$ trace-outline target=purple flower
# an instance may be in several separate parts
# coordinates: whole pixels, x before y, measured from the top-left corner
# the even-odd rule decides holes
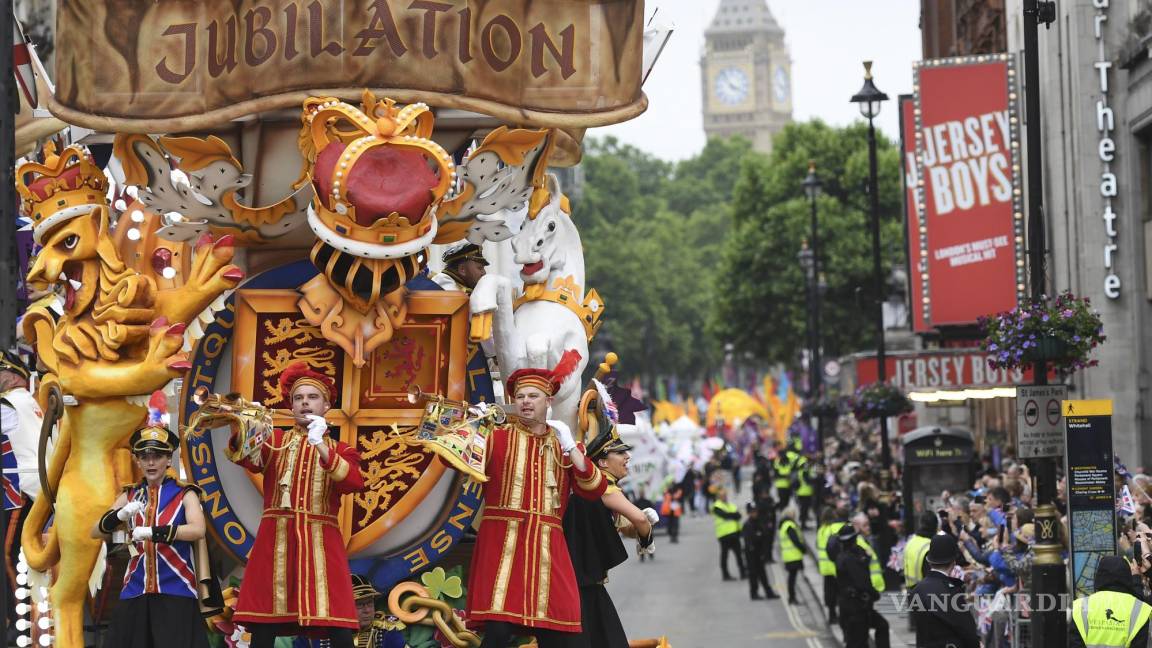
[[[988,350],[993,351],[997,350],[999,348],[997,344],[993,343],[988,345]]]
[[[1063,318],[1069,318],[1073,316],[1074,312],[1070,309],[1064,309],[1061,314]]]
[[[1043,313],[1042,320],[1044,322],[1048,322],[1049,320],[1050,319],[1048,314],[1046,312],[1044,315]]]

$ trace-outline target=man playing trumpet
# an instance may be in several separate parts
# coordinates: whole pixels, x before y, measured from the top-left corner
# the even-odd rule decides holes
[[[489,439],[483,496],[485,508],[470,568],[467,608],[468,619],[484,623],[484,638],[481,648],[506,648],[513,634],[535,635],[540,648],[554,648],[589,645],[581,635],[580,597],[561,522],[571,493],[590,499],[598,499],[608,484],[597,467],[588,459],[565,424],[547,419],[553,396],[579,363],[579,353],[568,350],[554,370],[529,368],[516,371],[507,378],[508,392],[514,395],[517,416],[495,429]]]
[[[234,618],[252,633],[251,648],[272,648],[276,635],[305,635],[329,639],[333,648],[353,648],[353,634],[359,626],[345,546],[338,524],[341,495],[364,490],[359,455],[353,447],[328,437],[328,425],[324,417],[336,395],[334,382],[301,362],[289,366],[280,377],[279,386],[296,422],[292,428],[274,430],[267,440],[250,454],[239,456],[236,462],[250,472],[263,475],[264,511],[244,575]],[[238,456],[240,440],[234,432],[229,441],[230,456]]]

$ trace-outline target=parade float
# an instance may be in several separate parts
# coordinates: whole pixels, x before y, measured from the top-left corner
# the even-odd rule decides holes
[[[226,582],[239,583],[261,516],[261,481],[226,458],[229,433],[291,423],[275,377],[300,360],[333,380],[340,389],[328,417],[339,438],[360,452],[366,491],[345,496],[339,526],[354,570],[385,593],[399,627],[433,626],[456,647],[479,644],[452,607],[444,569],[468,564],[466,535],[481,508],[479,482],[438,457],[470,451],[467,443],[436,442],[444,412],[500,401],[499,377],[525,366],[554,366],[564,350],[577,349],[583,371],[605,305],[584,281],[583,252],[572,208],[550,168],[576,164],[586,128],[627,121],[645,109],[642,81],[653,61],[640,0],[345,0],[341,2],[92,0],[58,5],[54,89],[38,70],[36,99],[52,116],[23,130],[28,159],[17,169],[19,193],[37,245],[28,281],[49,291],[22,316],[22,332],[43,369],[36,392],[47,416],[41,472],[45,495],[36,501],[22,534],[27,643],[81,648],[86,628],[107,618],[119,580],[114,557],[89,532],[122,486],[135,480],[125,446],[155,391],[166,392],[181,439],[182,475],[200,489],[215,556]],[[466,240],[483,245],[496,268],[470,292],[442,290],[427,277],[440,247]],[[556,416],[588,435],[586,417],[577,417],[585,381],[576,376],[557,393]],[[83,145],[112,144],[112,158],[103,169]],[[227,628],[227,611],[214,622]]]

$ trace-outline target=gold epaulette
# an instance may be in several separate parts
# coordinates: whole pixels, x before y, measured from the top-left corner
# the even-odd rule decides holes
[[[546,301],[562,305],[577,315],[585,329],[587,340],[591,340],[599,329],[604,308],[603,302],[595,289],[588,290],[581,301],[580,287],[575,281],[574,275],[554,280],[551,288],[545,283],[526,285],[524,293],[514,301],[514,310],[526,303],[536,301]]]

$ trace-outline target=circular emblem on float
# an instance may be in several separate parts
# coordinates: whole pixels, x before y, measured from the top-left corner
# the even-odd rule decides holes
[[[467,326],[466,300],[441,291],[412,291],[408,319],[392,340],[372,353],[372,362],[361,369],[298,314],[296,288],[316,275],[316,269],[304,260],[258,274],[229,296],[226,306],[205,329],[204,336],[192,355],[193,368],[182,389],[180,419],[184,427],[197,407],[191,396],[200,387],[219,394],[235,393],[273,409],[276,425],[292,425],[276,385],[281,369],[300,360],[335,379],[340,393],[326,416],[339,439],[358,449],[367,490],[344,496],[340,513],[341,526],[355,571],[368,574],[378,587],[386,587],[434,563],[457,542],[479,509],[480,486],[449,470],[414,438],[423,413],[406,399],[411,384],[424,390],[469,399],[467,353],[436,348],[452,338],[455,327]],[[230,430],[224,427],[185,437],[187,474],[203,491],[204,510],[216,538],[242,562],[252,549],[263,508],[261,479],[228,460],[224,452]]]

